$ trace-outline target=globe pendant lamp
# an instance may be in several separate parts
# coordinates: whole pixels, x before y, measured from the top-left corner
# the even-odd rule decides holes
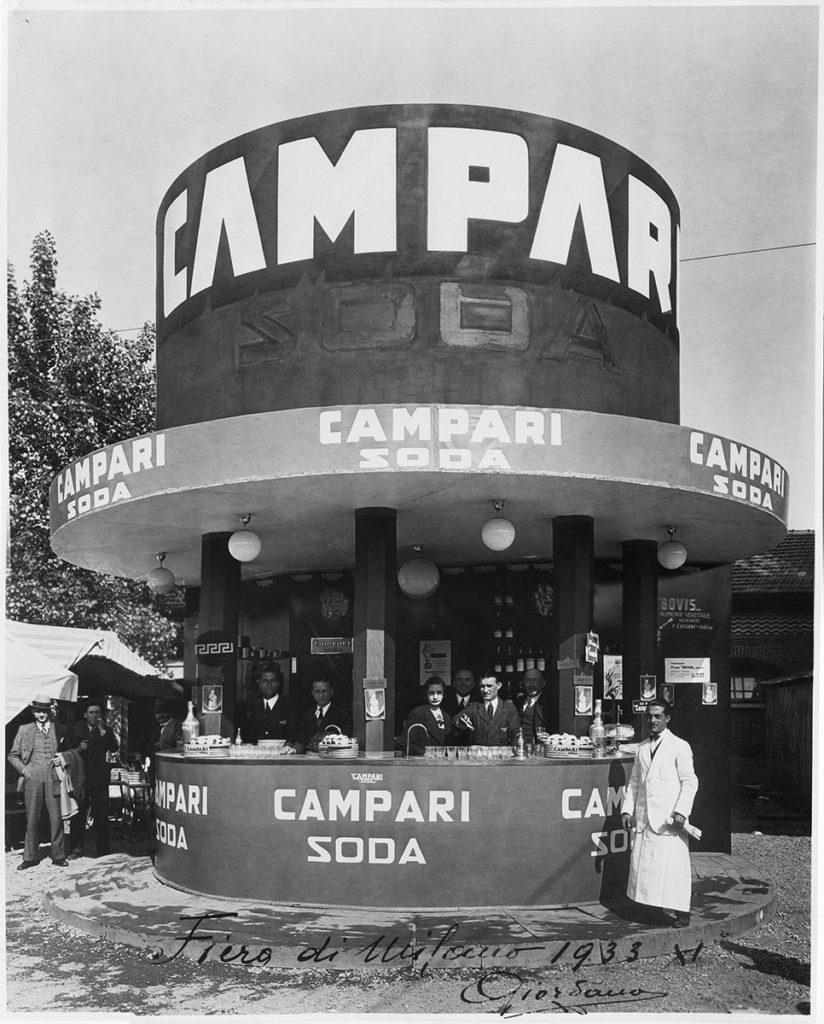
[[[485,522],[481,532],[482,540],[486,547],[493,551],[503,551],[511,546],[515,538],[515,528],[509,520],[499,516],[504,504],[504,500],[497,500],[492,504],[497,516]]]
[[[659,546],[657,556],[659,564],[666,569],[673,570],[677,569],[684,565],[687,558],[687,550],[685,546],[673,538],[678,526],[668,526],[667,529],[670,539]]]
[[[161,552],[156,555],[159,562],[159,566],[150,571],[147,575],[147,585],[152,593],[158,595],[166,594],[172,591],[175,585],[175,576],[170,570],[164,567],[163,562],[166,556],[166,552]]]
[[[397,576],[399,588],[408,597],[418,599],[425,599],[433,595],[438,588],[440,580],[439,568],[430,560],[419,557],[410,558],[398,569]],[[420,546],[415,545],[413,549],[419,554],[422,550]]]
[[[256,558],[261,549],[261,541],[258,535],[247,528],[251,518],[251,514],[245,514],[239,517],[244,529],[233,532],[228,541],[228,548],[232,557],[239,562],[249,562]]]

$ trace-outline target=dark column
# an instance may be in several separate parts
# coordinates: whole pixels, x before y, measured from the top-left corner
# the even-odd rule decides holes
[[[199,635],[212,631],[224,633],[232,642],[232,653],[213,666],[206,665],[198,658],[197,673],[198,683],[201,687],[220,683],[223,687],[223,714],[201,714],[202,731],[207,734],[219,734],[234,736],[237,677],[237,645],[240,599],[241,564],[229,555],[228,540],[231,534],[227,532],[202,535],[201,543],[201,581],[198,620]]]
[[[361,749],[372,753],[394,751],[395,685],[395,616],[397,577],[396,554],[396,510],[387,508],[366,508],[356,510],[355,522],[354,640],[353,645],[353,728]],[[382,680],[368,685],[385,687],[385,720],[366,721],[364,687],[364,680]]]
[[[553,645],[550,662],[550,678],[557,681],[554,695],[550,696],[550,707],[554,706],[557,717],[550,723],[554,728],[579,735],[585,733],[591,716],[582,716],[576,721],[574,710],[574,684],[576,676],[587,675],[586,682],[591,684],[591,667],[585,663],[586,633],[592,629],[593,592],[594,519],[584,516],[566,516],[553,518],[553,558],[555,579]],[[562,667],[556,668],[560,661]]]
[[[622,640],[623,718],[630,721],[632,714],[632,701],[641,697],[639,676],[656,674],[657,646],[656,638],[657,624],[658,582],[657,542],[652,540],[632,540],[623,543]],[[637,737],[642,736],[640,716],[634,721]],[[657,679],[659,687],[664,680]]]

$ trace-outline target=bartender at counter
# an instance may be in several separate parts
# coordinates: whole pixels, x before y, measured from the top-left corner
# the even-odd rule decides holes
[[[245,707],[242,729],[242,735],[245,742],[255,744],[262,740],[278,739],[283,740],[291,740],[295,732],[295,721],[291,707],[287,699],[280,694],[282,683],[282,673],[278,664],[263,662],[257,669],[256,676],[258,696]]]
[[[500,697],[499,693],[502,684],[493,673],[485,673],[482,677],[479,685],[481,696],[480,701],[470,703],[465,711],[459,714],[454,722],[457,734],[469,734],[471,745],[490,746],[511,745],[515,743],[521,730],[521,718],[514,704]]]

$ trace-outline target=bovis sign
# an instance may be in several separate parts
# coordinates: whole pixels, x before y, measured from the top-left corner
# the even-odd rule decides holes
[[[525,404],[556,404],[614,412],[672,421],[677,419],[677,270],[680,213],[674,196],[660,175],[625,148],[582,128],[555,119],[510,110],[458,105],[368,106],[307,116],[255,130],[211,150],[179,176],[162,201],[157,222],[157,296],[159,419],[160,426],[256,411],[335,401],[481,400],[514,403],[513,396],[536,388]],[[483,400],[475,377],[499,377]],[[369,391],[361,378],[368,361]]]

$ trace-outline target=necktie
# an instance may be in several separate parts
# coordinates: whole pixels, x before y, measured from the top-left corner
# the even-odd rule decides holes
[[[323,710],[319,705],[316,710],[316,717],[319,723],[323,716]]]
[[[651,743],[650,752],[650,757],[652,761],[660,745],[661,739],[660,741],[660,737],[653,746]]]
[[[493,716],[493,706],[491,702],[486,705],[486,714],[488,719],[491,719]]]

